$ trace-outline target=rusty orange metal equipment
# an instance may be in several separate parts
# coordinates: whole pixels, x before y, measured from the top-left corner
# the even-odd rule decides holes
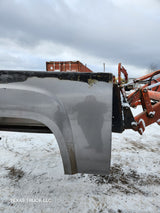
[[[51,62],[46,62],[46,70],[48,71],[69,72],[80,72],[89,73],[87,72],[91,73],[93,71],[91,70],[87,67],[87,66],[83,64],[79,61],[49,61]]]
[[[128,74],[126,70],[121,64],[120,62],[118,65],[118,84],[121,84],[122,83],[121,74],[122,72],[124,75],[125,79],[125,83],[129,82],[128,81]]]
[[[123,97],[130,106],[133,107],[140,105],[142,106],[143,112],[134,117],[134,122],[132,117],[131,120],[132,118],[131,125],[133,130],[138,131],[142,135],[145,130],[145,128],[155,122],[160,125],[160,79],[157,74],[160,74],[160,69],[156,71],[141,77],[133,80],[133,82],[124,85],[120,84],[120,89],[123,96]],[[129,86],[133,86],[131,87],[136,90],[130,94],[127,96],[123,90]],[[140,84],[141,86],[137,89],[135,89],[135,84]],[[119,75],[119,70],[121,66],[121,64],[119,64],[118,69],[118,73]],[[119,82],[121,83],[122,82],[118,81]]]

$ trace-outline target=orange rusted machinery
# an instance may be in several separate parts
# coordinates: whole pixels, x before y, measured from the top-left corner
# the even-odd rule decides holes
[[[141,105],[143,110],[143,112],[134,117],[134,120],[130,117],[132,120],[131,125],[133,130],[138,131],[142,135],[145,130],[145,128],[155,122],[159,125],[160,125],[160,80],[159,73],[160,75],[160,70],[158,70],[133,80],[133,82],[126,84],[122,84],[120,78],[121,71],[125,76],[126,81],[127,79],[127,73],[123,66],[122,68],[120,63],[118,66],[118,81],[120,88],[121,93],[123,97],[123,98],[130,107],[136,107],[137,105]],[[128,95],[127,96],[125,90],[128,90],[129,87],[135,90],[130,94]],[[137,84],[141,85],[136,89],[135,89],[135,85],[138,85]]]
[[[126,70],[123,66],[122,67],[120,62],[118,65],[118,84],[121,84],[122,83],[121,74],[122,72],[125,78],[125,83],[129,82],[128,81],[128,74]]]
[[[92,69],[91,71],[87,66],[83,64],[79,61],[49,61],[51,62],[46,62],[46,70],[49,71],[64,72],[79,72],[88,73],[92,73]]]

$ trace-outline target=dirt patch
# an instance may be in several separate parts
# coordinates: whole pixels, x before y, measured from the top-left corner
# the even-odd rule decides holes
[[[138,175],[136,171],[132,170],[128,171],[130,172],[126,174],[123,170],[120,165],[118,165],[116,164],[112,166],[110,170],[110,174],[106,176],[98,175],[94,175],[95,179],[95,182],[98,184],[110,183],[111,184],[116,183],[129,184],[132,180],[132,182],[136,181],[136,182],[140,179],[140,175]]]
[[[146,146],[147,145],[145,145],[141,143],[137,143],[134,141],[130,141],[130,142],[134,147],[139,149],[142,150],[148,151],[148,150]]]
[[[121,166],[117,164],[116,164],[112,166],[110,170],[110,174],[105,176],[100,175],[96,175],[90,176],[90,180],[95,182],[95,183],[99,185],[104,184],[111,184],[112,186],[110,190],[118,189],[119,191],[124,193],[127,194],[133,194],[137,193],[145,195],[147,195],[148,194],[141,189],[142,186],[151,185],[160,185],[160,177],[159,177],[155,175],[151,175],[139,174],[134,170],[130,169],[128,173],[125,173]]]
[[[155,175],[149,175],[145,177],[140,179],[139,181],[139,185],[145,186],[146,185],[160,185],[160,177],[159,177]]]
[[[20,169],[16,169],[13,165],[13,167],[5,167],[5,169],[9,171],[8,175],[6,176],[8,177],[12,180],[15,180],[17,182],[24,176],[24,172]]]
[[[132,149],[137,150],[137,149],[142,150],[148,151],[156,153],[160,153],[159,149],[157,147],[155,148],[152,147],[150,143],[150,146],[142,143],[143,142],[136,143],[138,142],[132,141],[129,142],[132,144]]]

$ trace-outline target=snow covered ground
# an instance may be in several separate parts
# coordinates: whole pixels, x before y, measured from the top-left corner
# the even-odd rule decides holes
[[[63,173],[62,163],[57,143],[53,135],[17,133],[0,132],[0,150],[0,213],[5,212],[13,213],[11,212],[19,213],[23,212],[30,213],[64,213],[71,212],[76,213],[80,212],[85,213],[95,213],[99,212],[118,213],[160,213],[160,126],[154,124],[147,128],[143,136],[131,130],[127,130],[122,134],[117,134],[113,133],[112,138],[112,155],[111,172],[109,176],[100,176],[81,174],[70,176]]]

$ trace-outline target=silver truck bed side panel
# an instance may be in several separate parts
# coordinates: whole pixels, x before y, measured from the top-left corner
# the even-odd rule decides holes
[[[30,77],[23,81],[7,83],[0,83],[0,118],[14,118],[31,119],[42,123],[50,129],[56,137],[60,150],[62,158],[65,174],[83,173],[106,174],[109,172],[111,153],[111,137],[112,115],[112,82],[109,83],[101,81],[94,81],[90,83],[67,80],[62,80],[55,78],[46,78]]]

